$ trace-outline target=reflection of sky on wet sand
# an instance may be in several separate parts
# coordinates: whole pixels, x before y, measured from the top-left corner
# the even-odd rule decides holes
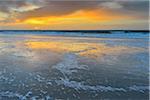
[[[103,43],[88,43],[88,41],[84,42],[85,43],[75,41],[73,40],[67,41],[63,40],[65,41],[45,41],[41,42],[39,41],[35,42],[29,41],[25,43],[27,47],[31,48],[32,49],[47,49],[53,51],[53,52],[66,53],[70,52],[71,53],[75,53],[82,56],[91,57],[93,58],[102,56],[103,55],[115,55],[129,53],[129,54],[131,53],[144,52],[145,50],[146,49],[135,47],[119,46],[109,46]]]
[[[99,62],[104,61],[103,59],[106,58],[105,61],[108,64],[112,62],[117,61],[117,56],[123,55],[127,55],[140,53],[147,52],[146,46],[143,48],[139,46],[130,46],[129,44],[133,43],[134,44],[138,44],[138,41],[143,44],[143,40],[135,39],[119,39],[113,38],[115,39],[109,38],[91,38],[85,37],[87,38],[77,37],[71,37],[51,36],[29,35],[25,34],[27,35],[12,35],[14,36],[8,35],[3,35],[0,39],[0,53],[1,57],[2,55],[11,59],[17,60],[18,58],[18,63],[21,59],[23,61],[22,62],[28,64],[26,65],[31,67],[42,66],[50,66],[55,64],[62,59],[63,59],[63,55],[67,54],[68,53],[72,53],[82,57],[85,57]],[[124,44],[121,43],[124,42]]]
[[[130,39],[112,39],[98,38],[94,38],[70,37],[49,36],[31,35],[17,35],[11,36],[7,35],[3,35],[1,39],[0,37],[0,55],[7,55],[13,58],[16,57],[15,60],[18,59],[22,59],[24,63],[25,61],[27,65],[28,66],[32,67],[37,66],[41,66],[45,65],[50,66],[57,63],[61,59],[62,59],[63,55],[69,53],[73,53],[79,56],[97,60],[98,62],[103,61],[103,58],[110,56],[104,61],[106,61],[113,56],[113,59],[106,63],[114,62],[113,61],[114,59],[118,59],[116,58],[114,58],[120,55],[133,54],[145,52],[148,51],[144,48],[138,47],[137,46],[117,45],[116,44],[118,43],[119,45],[120,41],[130,42],[134,42],[136,40]],[[113,43],[114,41],[118,42],[116,43],[113,45],[107,45],[111,42]]]
[[[115,98],[119,96],[127,98],[137,98],[138,95],[141,98],[147,98],[148,74],[148,51],[145,45],[146,44],[144,39],[127,39],[97,38],[69,37],[49,36],[27,35],[4,35],[0,37],[0,87],[2,87],[0,90],[0,96],[10,97],[11,98],[16,97],[21,98],[34,98],[41,99],[47,96],[49,97],[65,99],[67,97],[77,99],[75,98],[87,99],[87,95],[91,99],[100,99],[102,94],[105,98],[109,96]],[[81,94],[84,93],[84,95]]]

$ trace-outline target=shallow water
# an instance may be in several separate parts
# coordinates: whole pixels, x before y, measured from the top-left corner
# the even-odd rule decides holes
[[[8,34],[1,34],[0,37],[0,99],[5,100],[21,100],[27,100],[25,99],[37,100],[41,99],[46,100],[60,99],[83,100],[91,100],[108,99],[108,100],[115,99],[144,100],[148,99],[149,91],[148,77],[149,73],[148,56],[148,38],[143,37],[143,38],[102,38],[77,37],[54,36],[27,34],[22,34],[20,35],[16,34],[12,35]]]

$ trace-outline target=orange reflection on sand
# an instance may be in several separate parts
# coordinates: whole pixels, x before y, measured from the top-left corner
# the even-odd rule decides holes
[[[88,57],[95,58],[100,57],[107,54],[108,55],[117,55],[125,53],[134,53],[144,51],[144,49],[140,48],[131,47],[119,46],[108,46],[102,43],[81,43],[73,41],[68,42],[64,41],[59,42],[55,41],[56,42],[50,41],[46,41],[48,42],[26,42],[26,46],[27,46],[32,49],[48,49],[48,50],[60,53],[66,53],[70,52],[71,53],[75,53],[79,55]]]

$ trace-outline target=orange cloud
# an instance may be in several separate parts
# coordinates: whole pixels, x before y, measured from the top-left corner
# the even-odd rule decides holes
[[[114,15],[105,11],[100,10],[98,11],[94,10],[96,11],[84,11],[80,10],[82,11],[78,11],[68,15],[59,16],[55,16],[39,17],[29,18],[21,22],[25,24],[36,25],[48,25],[63,24],[76,24],[76,23],[80,24],[88,22],[90,23],[88,24],[93,23],[104,23],[108,22],[111,23],[111,21],[125,19],[131,19],[131,17],[122,15]]]
[[[5,26],[9,25],[9,27],[17,27],[23,29],[25,28],[30,29],[106,29],[110,28],[109,29],[116,27],[118,28],[119,27],[126,25],[126,27],[131,26],[130,24],[132,23],[132,26],[136,21],[136,23],[139,22],[137,18],[135,16],[131,16],[124,14],[117,13],[111,12],[107,10],[103,10],[97,9],[99,10],[80,10],[70,14],[58,16],[49,15],[42,17],[29,17],[23,20],[19,19],[15,19],[13,23],[9,23],[6,25],[5,23]]]
[[[122,29],[122,27],[128,29],[144,29],[148,27],[148,1],[125,1],[127,2],[121,1],[98,1],[60,1],[38,0],[34,2],[32,0],[30,1],[18,1],[14,0],[12,1],[1,1],[0,4],[0,28],[3,29],[104,29],[101,27],[106,27],[107,30],[109,27],[113,29]]]

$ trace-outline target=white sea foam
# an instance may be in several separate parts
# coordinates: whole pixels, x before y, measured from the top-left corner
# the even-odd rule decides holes
[[[33,96],[31,91],[29,91],[24,95],[21,94],[16,92],[7,91],[3,92],[5,91],[1,92],[0,93],[0,99],[5,98],[3,97],[11,98],[9,99],[13,98],[18,98],[20,100],[28,100],[30,97],[30,100],[37,100],[38,99],[39,100],[38,97],[39,99],[39,96]],[[48,96],[45,96],[46,100],[52,100],[51,99],[53,98],[51,97],[47,95]],[[45,100],[44,98],[41,98],[40,100]],[[15,99],[13,99],[13,100],[14,100]]]
[[[59,85],[64,85],[65,87],[69,87],[74,89],[78,91],[79,90],[91,91],[104,92],[116,92],[114,91],[118,92],[116,91],[122,92],[126,92],[130,91],[141,92],[143,93],[147,90],[149,90],[149,87],[147,86],[136,86],[136,85],[128,87],[121,88],[119,87],[106,86],[100,85],[90,86],[92,85],[85,85],[84,82],[71,81],[68,79],[63,79],[59,80],[54,81]]]
[[[55,68],[65,75],[67,75],[65,74],[69,75],[73,73],[76,72],[81,69],[86,69],[89,67],[85,65],[79,65],[78,62],[77,55],[73,54],[66,54],[65,56],[64,54],[63,60],[59,63],[56,65],[52,67]]]
[[[148,86],[142,86],[132,85],[134,86],[130,86],[129,89],[131,91],[138,91],[144,93],[145,90],[149,90],[150,87]]]
[[[78,63],[77,56],[74,54],[66,54],[61,62],[54,66],[52,67],[55,68],[65,75],[66,76],[65,78],[61,78],[61,80],[56,80],[54,81],[58,84],[56,85],[63,85],[67,87],[74,88],[76,90],[85,90],[98,91],[102,92],[113,91],[111,92],[115,91],[119,91],[126,92],[126,90],[122,88],[114,88],[110,86],[106,86],[96,85],[97,86],[84,85],[83,82],[71,81],[67,77],[66,75],[70,75],[74,72],[76,72],[80,69],[86,69],[89,67],[85,65],[79,65]]]
[[[3,92],[0,92],[0,97],[7,97],[11,98],[16,97],[20,99],[22,99],[24,96],[18,93],[10,92],[11,91],[7,91]]]
[[[74,88],[76,90],[84,90],[93,91],[102,92],[106,92],[111,91],[111,92],[115,91],[119,91],[126,92],[126,90],[122,88],[117,88],[109,86],[105,86],[97,85],[96,86],[86,85],[83,84],[84,82],[71,81],[67,79],[68,80],[63,79],[65,80],[58,80],[55,82],[59,85],[63,85],[67,87]]]
[[[66,78],[61,77],[61,80],[56,80],[54,81],[58,84],[56,85],[63,85],[67,87],[74,88],[76,90],[88,90],[92,91],[105,92],[109,91],[113,92],[116,91],[120,91],[124,92],[131,91],[143,92],[149,88],[142,86],[132,86],[124,88],[117,87],[105,86],[99,85],[93,86],[89,85],[85,85],[84,82],[80,82],[68,80],[70,79],[65,75],[70,75],[70,77],[72,73],[76,72],[81,69],[88,69],[88,66],[80,65],[78,63],[77,55],[73,54],[66,54],[61,62],[54,66],[52,67],[55,68],[61,72],[65,77]]]

